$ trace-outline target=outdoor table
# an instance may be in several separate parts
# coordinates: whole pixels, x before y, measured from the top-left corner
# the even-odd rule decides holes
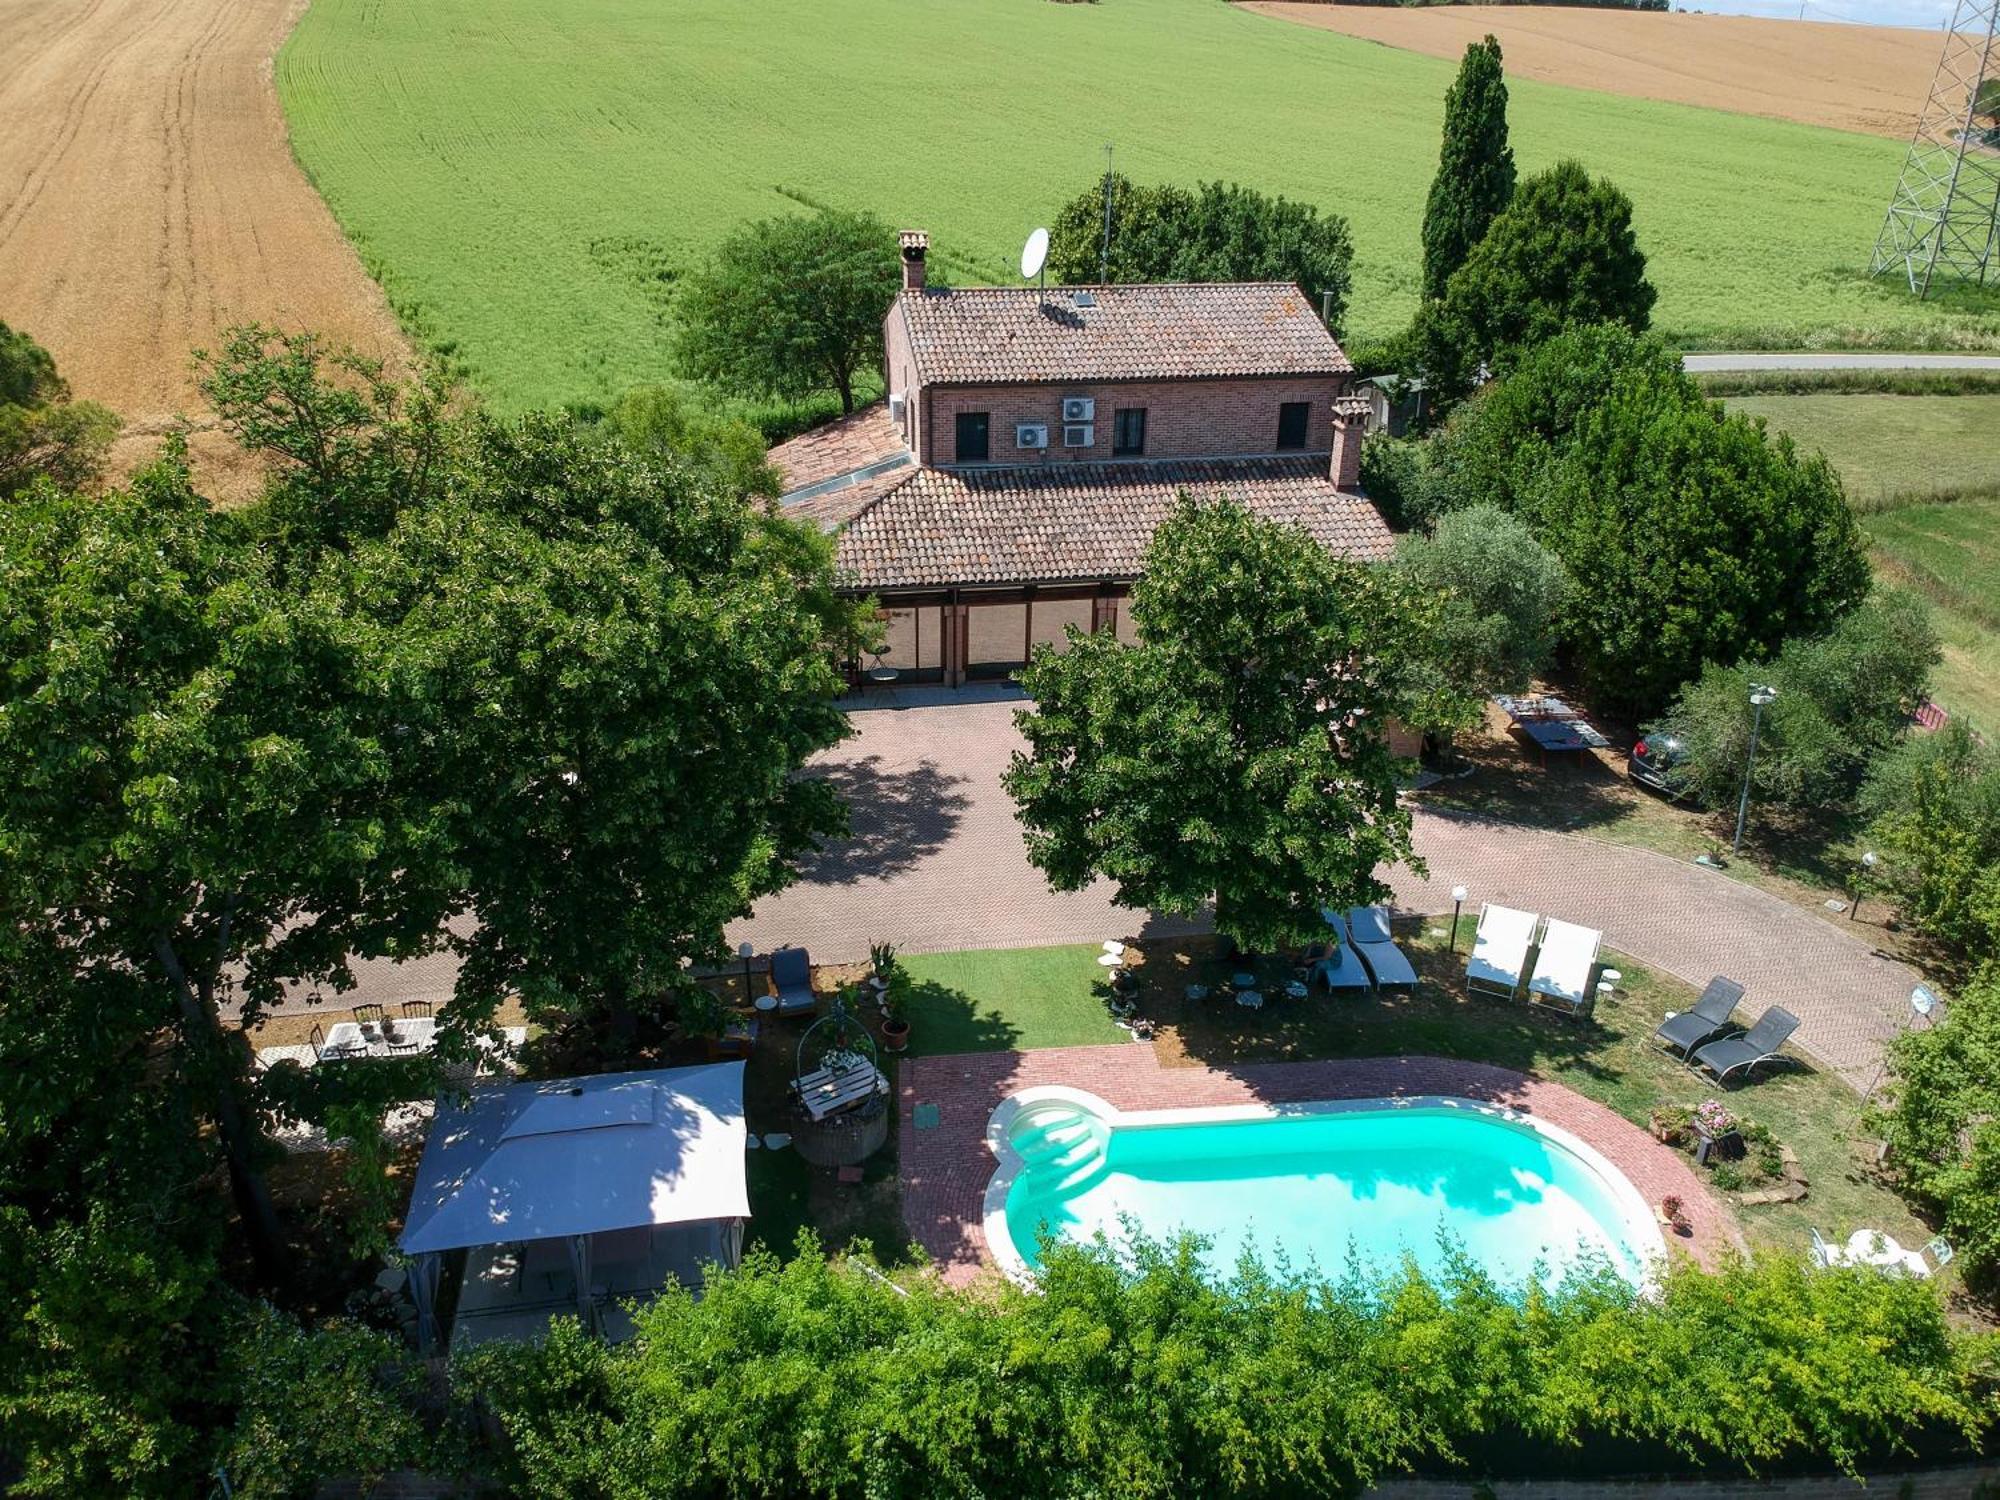
[[[888,1092],[887,1080],[875,1066],[865,1060],[856,1060],[834,1069],[821,1068],[797,1078],[794,1087],[809,1118],[817,1123],[833,1114],[858,1105],[874,1094]]]
[[[756,997],[754,1007],[758,1012],[767,1013],[777,1010],[779,1005],[777,997],[773,995],[768,994]]]
[[[321,1052],[324,1060],[379,1058],[396,1055],[382,1026],[377,1026],[374,1040],[365,1037],[359,1022],[347,1021],[334,1024],[328,1031]],[[400,1019],[395,1022],[395,1040],[398,1047],[414,1043],[418,1052],[432,1051],[436,1041],[436,1020],[428,1018]]]

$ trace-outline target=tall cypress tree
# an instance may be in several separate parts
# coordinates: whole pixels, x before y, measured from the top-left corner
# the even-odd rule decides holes
[[[1500,45],[1490,33],[1482,42],[1468,46],[1457,77],[1446,96],[1444,129],[1439,168],[1430,187],[1423,226],[1423,297],[1433,299],[1443,296],[1446,281],[1477,245],[1496,216],[1509,205],[1515,183],[1515,163],[1508,142],[1506,94]]]

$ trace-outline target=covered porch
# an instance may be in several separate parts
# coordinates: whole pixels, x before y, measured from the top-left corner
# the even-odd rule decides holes
[[[1006,679],[1025,666],[1037,645],[1050,644],[1060,648],[1071,625],[1083,631],[1112,631],[1128,645],[1137,639],[1131,613],[1129,580],[1083,585],[1074,584],[880,592],[881,651],[853,650],[849,662],[850,680],[861,692],[926,683],[955,687],[966,683]]]
[[[408,1257],[421,1346],[459,1348],[496,1338],[533,1339],[558,1315],[573,1314],[607,1338],[629,1337],[633,1327],[623,1304],[676,1283],[695,1285],[705,1263],[737,1264],[747,1212],[742,1062],[548,1080],[475,1090],[466,1106],[439,1115],[418,1170],[401,1247]],[[448,1258],[463,1265],[456,1305],[446,1330],[438,1300]]]

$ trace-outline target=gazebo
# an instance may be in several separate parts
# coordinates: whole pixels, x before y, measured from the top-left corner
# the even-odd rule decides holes
[[[472,1339],[534,1336],[554,1313],[575,1309],[589,1326],[601,1328],[613,1296],[643,1294],[673,1279],[694,1280],[705,1261],[738,1262],[747,1207],[742,1061],[538,1081],[476,1090],[465,1107],[441,1110],[425,1145],[400,1246],[411,1259],[409,1283],[422,1347],[429,1352],[437,1338],[436,1304],[443,1255],[468,1252],[454,1335],[477,1319]]]

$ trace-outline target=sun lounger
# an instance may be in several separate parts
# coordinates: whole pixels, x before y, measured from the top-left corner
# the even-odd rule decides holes
[[[1312,978],[1325,984],[1329,990],[1355,989],[1366,990],[1371,987],[1371,979],[1355,949],[1340,913],[1323,908],[1321,914],[1329,929],[1328,944],[1325,953],[1311,964]]]
[[[1603,937],[1600,931],[1553,918],[1547,920],[1533,973],[1528,985],[1529,1002],[1553,1005],[1575,1016],[1587,1016],[1594,1003],[1591,985]]]
[[[1407,958],[1393,941],[1387,907],[1376,905],[1352,908],[1346,914],[1346,923],[1352,944],[1374,976],[1377,986],[1415,986],[1418,976]]]
[[[1511,998],[1518,989],[1539,920],[1539,915],[1488,903],[1481,908],[1478,928],[1466,972],[1468,992]]]
[[[1655,1032],[1655,1039],[1678,1051],[1684,1060],[1696,1049],[1730,1030],[1733,1011],[1745,992],[1743,986],[1722,976],[1715,976],[1691,1009],[1667,1018]]]
[[[809,1013],[816,1009],[817,999],[810,982],[810,958],[806,950],[791,947],[777,949],[771,956],[771,973],[778,1003],[778,1014],[785,1016]]]
[[[1726,1082],[1730,1074],[1740,1070],[1752,1070],[1760,1064],[1778,1057],[1785,1042],[1799,1025],[1799,1019],[1781,1007],[1770,1006],[1751,1029],[1742,1036],[1710,1042],[1692,1053],[1691,1064],[1697,1068],[1705,1068],[1714,1074],[1719,1082]]]

